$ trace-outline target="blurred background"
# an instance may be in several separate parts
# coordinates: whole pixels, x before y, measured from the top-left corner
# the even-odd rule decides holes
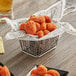
[[[13,2],[14,6],[13,9],[14,7],[14,11],[15,19],[23,17],[27,17],[40,10],[47,8],[51,5],[60,0],[13,0],[14,4]],[[67,4],[67,6],[69,5],[73,5],[71,4],[75,5],[76,1],[76,0],[66,0]],[[19,9],[20,9],[20,10],[19,11]]]
[[[25,76],[26,72],[27,74],[29,70],[30,72],[30,66],[32,69],[32,65],[37,64],[44,64],[48,66],[51,66],[56,68],[68,70],[70,72],[70,76],[76,76],[76,71],[75,73],[76,67],[76,56],[75,58],[76,54],[75,55],[76,51],[76,41],[75,43],[76,37],[65,33],[59,41],[59,43],[57,48],[54,52],[53,50],[52,53],[49,53],[44,56],[40,59],[36,59],[26,55],[27,54],[22,53],[21,50],[20,45],[18,40],[6,40],[4,39],[4,43],[5,51],[6,53],[4,55],[0,55],[0,61],[6,64],[11,70],[15,75],[20,76]],[[58,1],[60,0],[13,0],[13,5],[14,19],[22,18],[30,16],[34,13],[40,10],[46,9],[47,8]],[[76,12],[72,12],[74,13],[71,13],[67,15],[62,18],[62,21],[65,21],[71,23],[75,28],[76,26]],[[6,24],[1,24],[0,27],[1,28],[0,31],[0,36],[2,36],[3,38],[6,36],[4,35],[12,29]],[[67,4],[66,2],[66,7],[73,5],[76,5],[76,0],[66,0]],[[73,58],[73,59],[70,59],[70,57]],[[70,64],[73,63],[73,66]],[[64,61],[64,65],[63,63]],[[74,58],[73,57],[74,55]],[[53,61],[50,61],[51,60]]]

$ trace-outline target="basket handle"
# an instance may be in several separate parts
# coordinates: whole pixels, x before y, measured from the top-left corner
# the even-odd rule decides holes
[[[65,29],[66,32],[73,35],[76,35],[76,30],[70,23],[66,22],[61,22],[61,23]],[[76,12],[76,6],[71,6],[69,7],[68,7],[64,9],[64,13],[63,16],[65,16],[71,13]],[[67,10],[68,10],[68,11],[67,12]]]
[[[70,6],[64,9],[64,15],[62,16],[65,16],[71,13],[76,12],[76,6]]]
[[[70,23],[66,22],[59,22],[59,24],[60,24],[64,27],[64,31],[69,34],[74,35],[76,36],[76,30]]]
[[[6,18],[1,18],[0,21],[5,20],[7,24],[9,24],[11,26],[12,30],[15,30],[14,24],[13,24],[12,20],[9,20],[11,19],[4,17]]]

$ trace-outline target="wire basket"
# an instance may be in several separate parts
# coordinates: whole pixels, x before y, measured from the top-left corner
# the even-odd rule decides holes
[[[20,40],[20,44],[23,52],[35,57],[40,57],[47,53],[48,52],[56,48],[57,43],[59,38],[59,36],[56,36],[56,37],[43,40],[38,41],[34,41],[24,40]]]
[[[52,20],[53,23],[56,23],[57,27],[58,28],[47,35],[45,35],[45,36],[41,38],[37,38],[37,37],[26,34],[22,31],[19,30],[20,24],[23,22],[27,22],[29,18],[30,17],[26,18],[22,18],[14,20],[11,20],[7,18],[4,18],[0,19],[0,20],[4,20],[5,19],[7,23],[7,24],[11,26],[11,31],[7,33],[5,37],[7,40],[14,39],[18,39],[20,42],[21,47],[23,52],[24,52],[32,56],[36,57],[40,57],[47,53],[48,52],[56,48],[57,43],[60,36],[65,32],[70,33],[68,34],[76,35],[76,29],[71,26],[72,25],[67,22],[63,22],[59,21],[63,18],[62,17],[72,12],[76,11],[76,7],[75,6],[71,6],[71,7],[65,8],[65,0],[60,0],[48,8],[43,10],[41,10],[33,14],[33,15],[42,16],[49,16]],[[68,11],[67,13],[68,8],[69,9],[71,8],[72,10],[73,11]]]

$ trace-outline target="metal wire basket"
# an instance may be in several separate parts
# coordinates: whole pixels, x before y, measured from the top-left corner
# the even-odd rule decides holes
[[[59,36],[55,36],[57,37],[50,38],[45,40],[35,41],[24,40],[20,40],[20,44],[23,52],[28,54],[34,57],[40,57],[47,53],[48,52],[56,48],[57,43],[59,38]]]

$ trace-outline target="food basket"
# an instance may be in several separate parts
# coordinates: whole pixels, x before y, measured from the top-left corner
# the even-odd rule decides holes
[[[60,21],[63,16],[68,14],[69,12],[68,12],[64,14],[64,11],[68,10],[66,9],[65,8],[65,0],[59,0],[58,2],[48,8],[47,9],[36,12],[34,15],[41,16],[39,15],[43,16],[47,16],[51,17],[52,20],[55,24],[56,22],[56,24],[58,28],[56,30],[41,38],[37,38],[36,36],[32,35],[26,34],[23,32],[19,30],[20,24],[23,22],[28,20],[29,18],[30,17],[26,18],[23,18],[15,20],[11,20],[7,18],[3,18],[3,20],[5,19],[8,25],[11,26],[12,30],[6,34],[5,38],[9,40],[12,39],[18,39],[20,43],[20,45],[22,49],[23,52],[35,57],[40,57],[47,53],[48,52],[56,48],[57,44],[58,41],[61,36],[64,32],[66,32],[70,34],[76,35],[76,29],[75,29],[67,22],[62,22]],[[76,9],[75,7],[74,9]],[[69,11],[71,12],[73,11]]]

